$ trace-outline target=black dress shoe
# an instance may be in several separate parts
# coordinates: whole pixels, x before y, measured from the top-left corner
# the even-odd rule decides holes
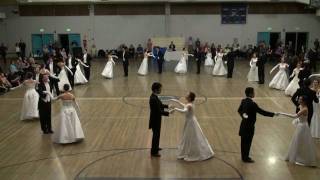
[[[249,159],[241,160],[245,163],[254,163],[255,161],[250,158]]]
[[[161,151],[162,149],[163,148],[158,148],[158,151]]]
[[[159,154],[151,154],[152,157],[160,157],[162,156],[158,153]]]
[[[51,133],[55,133],[51,130],[49,130],[48,133],[53,134]]]

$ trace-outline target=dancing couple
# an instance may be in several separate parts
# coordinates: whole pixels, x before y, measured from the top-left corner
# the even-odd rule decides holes
[[[185,123],[182,136],[180,143],[178,147],[178,153],[177,158],[182,160],[189,161],[200,161],[209,159],[213,157],[214,153],[207,139],[203,133],[197,120],[194,114],[194,101],[196,96],[192,91],[186,96],[187,104],[185,104],[177,100],[171,99],[170,101],[177,104],[183,108],[177,108],[172,105],[167,105],[163,104],[158,97],[160,94],[162,89],[162,85],[156,81],[152,86],[152,93],[149,100],[150,110],[150,114],[149,129],[152,129],[153,135],[152,140],[151,157],[162,157],[158,152],[162,150],[159,146],[160,135],[161,127],[161,116],[168,116],[175,111],[185,113]]]

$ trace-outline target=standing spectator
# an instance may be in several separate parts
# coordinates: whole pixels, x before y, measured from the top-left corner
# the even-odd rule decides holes
[[[172,51],[176,51],[176,49],[174,48],[176,48],[174,43],[173,42],[172,40],[169,46],[169,50]]]
[[[199,39],[198,37],[195,43],[195,47],[197,48],[200,48],[201,43]]]
[[[15,47],[15,51],[16,53],[18,58],[21,57],[21,50],[18,42],[17,44],[16,42]]]
[[[190,36],[188,40],[188,53],[193,53],[194,52],[193,47],[193,40],[191,36]]]
[[[4,61],[4,64],[6,64],[6,60],[7,48],[2,42],[0,48],[0,53]]]
[[[26,50],[25,52],[26,48],[26,45],[21,39],[19,45],[21,53],[21,57],[24,58],[25,56]]]
[[[153,48],[153,44],[150,38],[149,38],[147,42],[147,47],[148,53],[150,50],[151,52]]]
[[[132,60],[135,56],[134,57],[135,53],[135,49],[132,43],[129,47],[129,55],[131,59],[132,57]]]

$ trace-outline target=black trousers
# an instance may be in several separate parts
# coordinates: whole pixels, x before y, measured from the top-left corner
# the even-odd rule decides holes
[[[128,76],[128,62],[123,61],[125,62],[123,62],[124,76]]]
[[[160,134],[161,128],[152,128],[153,133],[152,140],[151,154],[158,154],[159,148]]]
[[[253,136],[255,134],[253,134],[249,133],[251,134],[242,135],[241,138],[241,154],[242,160],[247,160],[249,159],[249,155],[252,142]]]
[[[264,65],[258,67],[258,72],[259,84],[264,84],[265,77],[264,66]]]
[[[228,71],[227,78],[232,78],[234,66],[233,62],[232,64],[227,64]]]
[[[162,72],[163,61],[161,60],[159,60],[157,61],[158,65],[158,73],[161,74]]]
[[[43,100],[39,100],[38,108],[39,110],[40,122],[41,128],[44,133],[46,133],[50,131],[52,131],[51,122],[51,102],[44,102]]]
[[[84,71],[84,74],[87,80],[89,81],[90,77],[90,66],[88,67],[83,67]],[[86,65],[88,65],[87,63]]]
[[[198,59],[197,62],[197,74],[200,74],[200,69],[201,63],[201,59]]]
[[[51,86],[54,87],[55,90],[58,96],[60,93],[60,92],[58,84],[59,80],[54,78],[49,77],[51,78],[49,78]]]
[[[6,60],[6,54],[1,54],[2,57],[4,61],[4,63],[5,65],[7,61]]]
[[[73,74],[73,76],[69,71],[68,74],[68,79],[72,88],[74,87],[74,75],[76,70],[77,69],[73,68],[71,70]]]

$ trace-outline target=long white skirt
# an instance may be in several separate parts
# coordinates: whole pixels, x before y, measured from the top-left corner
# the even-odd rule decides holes
[[[314,103],[313,101],[313,114],[310,125],[311,132],[311,136],[315,138],[320,138],[320,104],[318,103]]]
[[[186,60],[180,60],[176,66],[174,71],[177,73],[182,74],[186,73],[187,71],[187,67]]]
[[[299,87],[299,83],[298,85],[299,80],[298,77],[295,76],[291,81],[285,90],[285,94],[289,96],[291,96],[296,92]]]
[[[307,122],[299,122],[297,125],[296,129],[292,138],[292,139],[287,156],[286,155],[286,160],[292,163],[297,163],[302,164],[306,166],[316,166],[316,151],[314,143],[310,133],[310,129]]]
[[[226,75],[227,73],[227,71],[223,63],[222,59],[218,59],[215,65],[214,66],[212,74],[214,75],[221,76]]]
[[[63,106],[60,113],[60,120],[53,136],[53,140],[55,143],[59,143],[63,144],[76,142],[81,140],[84,139],[84,134],[82,129],[81,124],[76,111],[74,107],[70,106]]]
[[[207,66],[213,66],[214,64],[214,62],[212,58],[211,57],[207,57],[205,60],[205,61],[204,65]]]
[[[259,81],[258,72],[258,67],[256,66],[252,66],[251,68],[250,66],[249,74],[248,72],[247,78],[249,82],[255,82]]]
[[[269,87],[272,88],[280,90],[285,90],[287,87],[289,83],[288,80],[287,73],[283,70],[279,70],[277,74],[274,77],[269,84]]]
[[[111,78],[109,79],[113,78],[113,63],[110,61],[108,61],[102,73],[100,74],[103,76],[107,78]]]
[[[66,69],[62,69],[60,72],[60,75],[59,73],[58,77],[60,81],[58,82],[58,86],[60,91],[64,91],[64,88],[63,88],[65,84],[68,84],[70,88],[69,90],[72,90],[67,74],[68,73],[64,70]]]
[[[23,120],[37,118],[39,117],[38,104],[39,99],[39,95],[34,88],[29,88],[25,93],[22,105],[21,115],[20,116],[20,120]]]
[[[148,73],[148,58],[144,58],[142,61],[142,62],[138,70],[138,74],[141,75],[147,75]]]
[[[88,81],[85,77],[82,72],[79,63],[76,67],[76,69],[74,77],[74,83],[77,84],[84,84],[88,82]]]
[[[208,159],[212,157],[213,157],[214,153],[207,139],[203,133],[201,128],[195,116],[187,118],[184,126],[182,138],[178,147],[178,154],[177,158],[182,159],[186,161],[200,161]]]

